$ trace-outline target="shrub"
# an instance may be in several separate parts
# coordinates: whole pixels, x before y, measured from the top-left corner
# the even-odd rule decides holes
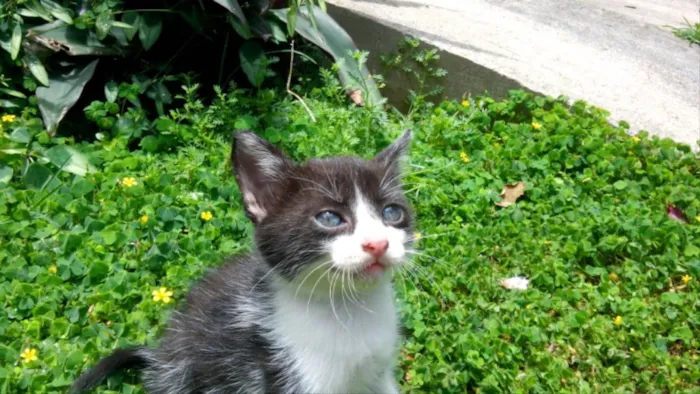
[[[342,85],[358,103],[375,105],[381,103],[381,97],[364,64],[359,61],[354,44],[345,31],[326,13],[324,0],[260,1],[218,0],[194,2],[166,1],[144,8],[142,2],[112,0],[95,2],[67,0],[58,1],[46,0],[16,1],[12,0],[0,7],[0,61],[0,107],[15,112],[28,104],[38,104],[47,131],[54,136],[61,122],[87,89],[91,100],[103,95],[112,103],[115,97],[127,97],[134,106],[141,108],[147,104],[140,100],[146,98],[161,116],[172,101],[173,76],[179,73],[195,73],[207,77],[210,84],[226,85],[237,70],[242,70],[250,85],[259,89],[268,78],[277,75],[272,66],[280,61],[279,54],[291,53],[309,59],[307,55],[294,49],[294,36],[299,35],[320,48],[334,59]],[[116,74],[116,80],[132,78],[125,90],[111,79]],[[290,40],[292,49],[286,49]]]

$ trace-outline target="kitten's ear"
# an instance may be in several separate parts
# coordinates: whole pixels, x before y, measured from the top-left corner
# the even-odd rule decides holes
[[[233,171],[242,194],[247,216],[256,224],[261,222],[267,215],[271,208],[275,206],[280,200],[280,195],[282,184],[288,171],[293,168],[294,164],[282,151],[250,131],[235,131],[233,137],[233,143],[231,157]]]
[[[407,129],[401,136],[382,151],[374,157],[374,161],[378,163],[386,171],[398,173],[400,169],[399,166],[401,161],[408,154],[413,133],[411,129]]]

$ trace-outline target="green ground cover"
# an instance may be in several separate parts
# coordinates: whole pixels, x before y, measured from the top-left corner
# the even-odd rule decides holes
[[[266,90],[221,92],[210,106],[197,100],[195,88],[182,92],[177,109],[150,122],[139,110],[122,111],[106,102],[94,102],[84,112],[107,131],[88,143],[46,134],[34,108],[2,118],[3,165],[0,180],[0,393],[62,393],[80,372],[116,347],[155,342],[173,307],[183,298],[192,282],[227,255],[244,252],[250,248],[251,226],[244,216],[228,162],[231,130],[250,128],[286,149],[297,159],[344,153],[371,156],[408,126],[416,131],[405,184],[418,218],[420,236],[416,267],[397,276],[396,283],[406,335],[396,374],[405,392],[458,393],[477,389],[481,392],[697,392],[699,387],[700,299],[700,160],[688,147],[645,135],[628,136],[625,125],[609,126],[605,112],[578,102],[569,108],[557,100],[515,92],[503,102],[484,97],[416,107],[408,117],[348,105],[340,86],[327,83],[305,95],[316,122],[287,94]],[[139,393],[136,376],[114,376],[98,393]],[[509,207],[497,206],[504,185],[523,181],[526,192]],[[501,279],[520,275],[530,279],[528,291],[504,289]],[[83,155],[70,155],[71,147]]]

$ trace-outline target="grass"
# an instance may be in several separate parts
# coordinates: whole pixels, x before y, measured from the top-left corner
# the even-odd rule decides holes
[[[700,323],[696,308],[700,300],[700,159],[689,147],[645,135],[629,137],[625,124],[610,126],[605,112],[578,102],[569,108],[560,101],[516,92],[503,102],[484,97],[417,108],[409,119],[342,104],[337,88],[320,87],[306,97],[318,121],[313,124],[301,105],[271,91],[222,93],[210,107],[201,104],[190,89],[180,110],[150,123],[133,112],[118,115],[118,128],[93,143],[73,144],[71,140],[47,137],[31,109],[4,125],[3,149],[30,149],[37,165],[24,173],[20,158],[0,169],[0,337],[0,392],[62,393],[77,374],[116,347],[155,342],[175,304],[183,299],[191,283],[225,256],[249,250],[251,228],[242,210],[228,164],[230,129],[252,128],[301,159],[344,152],[372,156],[405,128],[414,127],[416,137],[407,171],[406,190],[417,212],[420,232],[418,270],[396,278],[406,336],[396,373],[404,392],[461,393],[478,389],[482,392],[698,392]],[[64,143],[77,147],[97,170],[82,176],[58,170],[57,160],[39,160],[49,147]],[[130,375],[113,377],[100,393],[140,393],[137,378]],[[496,206],[505,183],[525,182],[525,194],[510,208]],[[530,290],[504,290],[499,280],[518,275],[530,278]],[[98,122],[101,103],[93,103],[90,110]],[[669,205],[680,219],[668,216]]]
[[[686,27],[672,27],[672,32],[678,37],[685,40],[690,42],[692,44],[700,45],[700,23],[692,24],[686,20]]]

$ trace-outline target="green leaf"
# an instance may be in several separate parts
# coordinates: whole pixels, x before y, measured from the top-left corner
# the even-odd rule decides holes
[[[297,7],[292,7],[294,8],[290,8],[286,14],[287,31],[289,37],[293,37],[295,33],[297,21]]]
[[[98,40],[103,40],[108,36],[109,32],[113,25],[113,19],[111,13],[101,13],[97,18],[95,22],[95,26],[97,34]]]
[[[41,0],[41,4],[46,7],[51,14],[57,19],[62,21],[67,24],[73,24],[73,18],[68,10],[57,3],[50,0]]]
[[[247,20],[244,13],[237,0],[213,0],[218,4],[224,7],[230,12],[237,18],[239,23],[246,25],[248,24]]]
[[[10,182],[14,173],[14,171],[11,167],[1,164],[0,165],[0,183],[6,184]]]
[[[241,47],[239,53],[241,66],[251,84],[257,88],[261,86],[264,81],[266,73],[266,56],[262,47],[259,43],[252,41],[246,41]]]
[[[4,88],[0,87],[0,93],[3,93],[8,95],[11,96],[23,99],[27,99],[26,95],[21,92],[11,89]]]
[[[22,35],[22,31],[20,23],[16,23],[14,27],[10,44],[10,53],[12,60],[16,59],[19,53],[21,47]]]
[[[248,23],[241,23],[236,17],[231,17],[229,20],[236,33],[246,40],[252,38],[252,34]]]
[[[673,341],[680,339],[687,343],[693,340],[693,334],[689,327],[685,326],[675,326],[669,335],[669,339]]]
[[[100,232],[101,237],[102,235],[103,243],[106,245],[111,245],[115,243],[117,239],[117,234],[115,231],[111,230],[104,230]]]
[[[296,21],[296,27],[295,31],[331,55],[339,66],[339,76],[341,83],[348,94],[352,94],[359,89],[363,92],[369,103],[361,103],[370,106],[379,104],[384,101],[365,64],[359,66],[353,55],[357,49],[352,40],[345,30],[337,24],[333,18],[316,7],[314,13],[318,28],[314,28],[310,18],[304,10],[299,10],[299,15]],[[270,10],[283,22],[287,22],[289,31],[293,23],[290,19],[291,9]],[[357,83],[364,80],[363,84]]]
[[[19,9],[17,12],[20,15],[32,18],[41,18],[49,22],[53,19],[49,11],[40,3],[36,1],[29,2],[25,1],[24,4],[26,8]]]
[[[626,181],[621,180],[614,183],[614,188],[617,190],[621,190],[625,189],[628,185],[628,182]]]
[[[107,100],[107,101],[112,103],[115,102],[118,96],[118,84],[114,81],[110,81],[105,84],[104,89],[105,96]]]
[[[0,107],[7,108],[18,108],[22,107],[17,100],[14,100],[0,99]]]
[[[160,17],[153,13],[147,13],[141,16],[141,21],[139,27],[139,38],[143,46],[146,51],[150,50],[160,36],[162,29],[162,21]]]
[[[125,30],[129,30],[134,29],[134,26],[123,22],[117,21],[112,21],[111,24],[112,27],[116,27],[121,28]]]
[[[700,248],[698,248],[698,246],[692,244],[688,244],[685,248],[684,253],[685,256],[690,257],[696,256],[700,256]]]
[[[53,22],[32,28],[28,31],[28,39],[40,44],[54,51],[62,51],[72,56],[91,55],[121,55],[121,50],[117,47],[109,47],[102,44],[95,34],[87,30],[80,30],[72,26],[66,25],[63,21],[57,20]]]
[[[308,1],[306,3],[307,11],[306,15],[308,15],[310,19],[312,26],[316,29],[318,29],[317,22],[316,22],[314,5],[312,2]]]
[[[97,172],[96,168],[90,164],[84,155],[72,147],[65,145],[57,145],[46,151],[46,155],[49,160],[64,171],[83,176],[90,172]]]
[[[53,133],[66,114],[75,104],[79,98],[86,84],[92,77],[97,66],[98,60],[94,60],[85,66],[76,66],[72,68],[65,69],[51,77],[51,83],[48,88],[39,87],[36,92],[38,103],[47,131]]]
[[[77,197],[81,197],[93,191],[94,187],[93,183],[85,179],[80,179],[75,181],[71,188],[71,193]]]
[[[35,189],[39,190],[43,188],[46,183],[52,178],[52,173],[49,169],[42,165],[38,163],[31,163],[28,167],[26,172],[23,177],[23,181],[25,185],[29,188]]]
[[[27,128],[23,127],[18,127],[13,131],[9,137],[9,139],[15,142],[26,144],[30,142],[31,138],[31,136]]]
[[[145,137],[140,141],[140,145],[145,151],[150,152],[154,152],[158,151],[159,147],[159,141],[158,137],[151,135]]]
[[[269,26],[271,31],[273,41],[276,43],[285,42],[287,42],[287,37],[285,33],[278,23],[270,21],[268,21]]]
[[[130,28],[124,28],[124,32],[128,40],[131,41],[139,30],[139,28],[141,21],[140,15],[136,12],[126,12],[122,18],[123,22],[131,26]]]
[[[32,74],[42,85],[47,86],[49,85],[49,78],[45,68],[38,57],[33,54],[26,54],[23,60],[25,64],[29,69]]]
[[[94,261],[91,265],[88,272],[88,276],[94,281],[99,281],[105,278],[109,271],[109,266],[105,263],[98,261]],[[115,232],[112,231],[102,232],[103,239],[106,245],[110,245],[114,243],[117,237]]]

